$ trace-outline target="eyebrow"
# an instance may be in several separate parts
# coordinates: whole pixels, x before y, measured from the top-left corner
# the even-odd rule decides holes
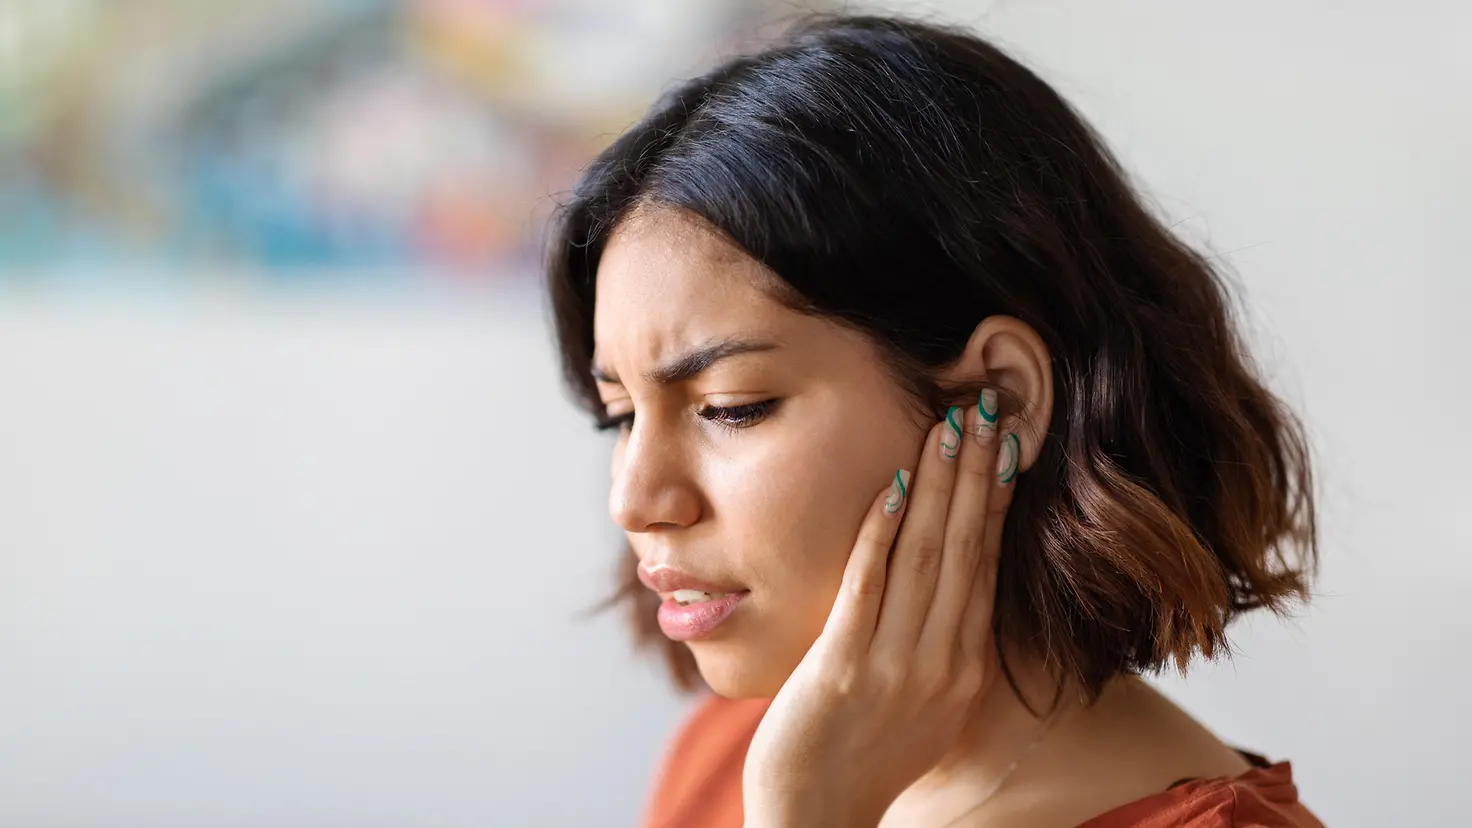
[[[777,344],[765,341],[737,339],[732,338],[718,341],[696,349],[662,366],[643,372],[644,379],[652,385],[666,386],[688,381],[722,360],[745,354],[771,351],[779,348]],[[596,357],[590,369],[595,381],[612,384],[622,384],[618,376],[598,366]]]

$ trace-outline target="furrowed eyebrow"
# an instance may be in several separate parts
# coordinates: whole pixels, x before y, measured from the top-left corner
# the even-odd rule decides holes
[[[691,380],[718,362],[738,355],[776,350],[779,346],[772,342],[735,339],[727,339],[698,348],[666,364],[643,373],[644,379],[652,385],[667,386]],[[596,381],[611,384],[622,384],[617,376],[599,366],[595,359],[590,371]]]

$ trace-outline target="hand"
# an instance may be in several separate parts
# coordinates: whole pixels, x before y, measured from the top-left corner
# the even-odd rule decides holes
[[[987,390],[979,407],[955,408],[929,432],[911,488],[908,472],[900,471],[886,493],[877,498],[863,522],[834,606],[820,635],[774,699],[757,730],[746,757],[742,788],[747,826],[800,828],[874,826],[899,794],[935,764],[952,747],[975,702],[994,678],[991,627],[1001,530],[1021,452],[1016,435],[998,431],[996,393]]]

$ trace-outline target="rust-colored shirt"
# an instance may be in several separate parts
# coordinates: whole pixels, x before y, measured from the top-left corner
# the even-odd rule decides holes
[[[666,752],[642,824],[643,828],[741,828],[743,820],[741,789],[742,769],[746,751],[769,702],[765,700],[730,700],[712,695],[693,711]],[[1324,828],[1299,801],[1289,762],[1271,763],[1249,755],[1257,766],[1232,778],[1182,780],[1162,792],[1119,807],[1086,822],[1078,828]]]

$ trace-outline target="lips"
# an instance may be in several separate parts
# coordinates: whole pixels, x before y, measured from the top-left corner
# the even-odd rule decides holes
[[[641,582],[664,599],[659,608],[657,618],[660,627],[667,637],[677,641],[691,641],[709,636],[727,620],[750,591],[697,578],[664,565],[657,565],[647,568],[641,562],[636,571]]]
[[[656,565],[648,569],[641,563],[637,569],[639,580],[647,587],[656,592],[666,594],[681,590],[694,590],[707,593],[717,594],[742,591],[735,586],[725,586],[702,580],[664,565]]]
[[[749,593],[744,591],[689,604],[682,604],[672,598],[666,599],[658,608],[657,619],[662,632],[669,638],[676,641],[693,641],[711,636],[730,616]]]

